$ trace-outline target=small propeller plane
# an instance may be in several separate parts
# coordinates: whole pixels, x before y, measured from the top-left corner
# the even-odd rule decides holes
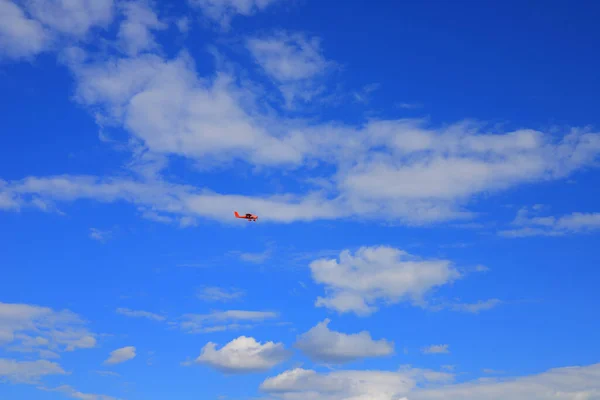
[[[256,222],[256,221],[258,218],[258,216],[253,214],[248,213],[243,216],[241,215],[236,211],[234,211],[234,214],[236,218],[245,219],[249,221]]]

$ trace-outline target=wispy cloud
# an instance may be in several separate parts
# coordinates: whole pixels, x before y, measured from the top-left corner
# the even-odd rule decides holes
[[[372,84],[366,85],[359,91],[355,91],[353,94],[354,100],[360,103],[366,103],[370,100],[371,94],[377,90],[381,85],[376,83]]]
[[[217,311],[207,314],[188,314],[184,315],[178,325],[184,332],[195,334],[216,332],[232,330],[249,329],[253,328],[256,324],[269,320],[278,318],[280,314],[270,311],[257,311],[235,310],[229,310],[227,311]]]
[[[93,239],[98,241],[103,242],[107,241],[112,236],[112,232],[108,230],[103,231],[96,228],[90,228],[90,232],[89,236]]]
[[[67,374],[59,364],[45,360],[29,361],[19,361],[11,359],[6,359],[0,358],[0,379],[15,383],[34,384],[38,383],[41,378],[52,375],[65,375]]]
[[[98,394],[84,393],[79,391],[72,387],[68,385],[64,385],[54,388],[38,387],[38,389],[49,392],[56,392],[61,393],[71,398],[81,400],[118,400],[117,398],[110,396]]]
[[[492,309],[504,303],[501,299],[492,298],[494,299],[481,300],[476,302],[471,303],[463,302],[447,302],[427,304],[424,308],[434,311],[449,310],[459,312],[463,312],[477,314],[483,311],[487,311]]]
[[[504,371],[494,370],[495,369],[484,368],[482,371],[483,373],[493,375],[504,374]]]
[[[419,103],[408,103],[404,102],[402,103],[398,103],[395,105],[399,108],[404,109],[418,109],[423,107],[423,105]]]
[[[25,2],[14,2],[3,0],[0,3],[0,13],[2,20],[0,27],[0,49],[2,55],[14,59],[29,59],[38,54],[61,47],[61,39],[67,38],[73,41],[81,40],[93,27],[106,27],[112,22],[114,15],[114,9],[113,0],[78,1],[74,2],[53,2],[45,0],[36,0]]]
[[[357,370],[342,370],[325,373],[295,367],[276,376],[268,378],[261,384],[260,390],[277,399],[300,399],[309,398],[317,400],[356,399],[404,399],[415,387],[434,384],[438,386],[443,383],[452,382],[454,378],[453,374],[413,368],[402,368],[397,371]]]
[[[449,345],[445,344],[441,345],[431,345],[426,347],[421,350],[423,354],[447,354],[450,352],[449,349]]]
[[[417,225],[474,219],[477,215],[467,208],[474,196],[497,193],[525,184],[566,178],[584,168],[592,166],[600,153],[600,133],[572,127],[562,132],[546,132],[530,129],[501,131],[481,121],[457,120],[436,125],[424,119],[372,119],[360,124],[337,121],[301,121],[285,112],[264,111],[262,91],[252,90],[260,84],[241,84],[236,72],[219,67],[213,80],[207,81],[198,74],[194,59],[185,51],[167,58],[151,46],[158,17],[140,4],[118,9],[112,1],[55,3],[38,0],[29,2],[22,8],[3,1],[10,24],[1,24],[12,34],[7,36],[13,49],[23,44],[12,39],[23,25],[22,40],[37,48],[37,25],[73,38],[83,37],[94,27],[107,27],[119,14],[135,34],[121,36],[136,44],[130,54],[95,53],[78,47],[76,41],[59,53],[61,62],[75,78],[75,101],[90,110],[100,125],[122,127],[128,136],[124,146],[132,156],[126,173],[115,176],[66,175],[31,177],[0,184],[0,208],[13,211],[82,199],[106,202],[126,201],[135,205],[141,216],[181,226],[194,226],[200,217],[231,222],[231,210],[245,204],[261,215],[261,223],[307,221],[355,217]],[[331,67],[318,38],[299,33],[281,32],[248,39],[246,44],[257,63],[284,93],[284,98],[310,98],[321,89],[319,78]],[[227,168],[240,160],[265,172],[294,170],[299,181],[305,181],[314,165],[322,165],[329,172],[320,178],[330,187],[298,191],[298,187],[256,194],[216,193],[210,188],[172,182],[159,173],[168,167],[171,156],[182,157],[203,168]],[[277,3],[264,0],[191,0],[204,14],[217,21],[232,15],[249,15]]]
[[[116,311],[117,313],[128,317],[137,318],[144,318],[157,321],[163,321],[167,318],[158,314],[146,311],[138,310],[133,310],[126,308],[118,308]]]
[[[289,370],[265,380],[260,387],[262,391],[278,399],[300,399],[308,397],[317,400],[353,399],[364,398],[425,400],[443,399],[448,400],[493,400],[497,399],[528,400],[534,398],[541,400],[552,400],[557,398],[557,393],[561,398],[572,400],[583,398],[593,399],[599,389],[600,375],[600,364],[586,366],[551,369],[540,374],[496,380],[477,380],[454,384],[454,374],[421,369],[403,368],[397,371],[358,370],[336,371],[325,373],[300,368]]]
[[[95,371],[95,373],[101,376],[115,377],[119,377],[121,375],[113,371]]]
[[[191,5],[202,10],[204,16],[218,23],[223,29],[228,30],[233,18],[237,16],[244,16],[248,17],[266,9],[276,3],[283,0],[187,0]]]
[[[268,37],[252,38],[248,40],[247,46],[255,60],[263,69],[269,77],[276,82],[285,100],[287,106],[291,107],[296,100],[309,101],[322,93],[324,89],[320,81],[336,64],[325,59],[322,53],[320,38],[311,37],[298,33],[279,32],[275,35]]]
[[[554,216],[540,216],[541,207],[534,207],[529,208],[525,207],[519,210],[512,224],[518,228],[514,229],[504,230],[499,231],[499,235],[506,237],[514,238],[534,236],[562,236],[572,234],[590,233],[595,231],[600,230],[600,213],[586,213],[576,212],[558,217]]]
[[[197,291],[197,295],[201,300],[213,302],[226,302],[236,300],[241,298],[245,295],[244,291],[233,288],[228,289],[224,288],[216,287],[205,287]]]
[[[260,264],[264,263],[267,259],[271,257],[271,251],[270,249],[268,250],[263,251],[265,252],[256,253],[242,252],[238,253],[241,260],[252,263]]]
[[[60,352],[94,348],[97,344],[96,335],[87,329],[86,322],[77,315],[67,310],[58,311],[36,305],[0,303],[0,347],[5,346],[8,351],[19,352],[37,352],[42,357],[49,357],[56,358]]]

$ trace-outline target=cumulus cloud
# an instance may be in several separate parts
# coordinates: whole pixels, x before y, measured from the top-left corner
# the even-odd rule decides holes
[[[163,321],[167,318],[158,314],[146,311],[140,310],[133,310],[126,308],[118,308],[116,311],[117,313],[128,317],[137,318],[144,318],[156,321]]]
[[[44,360],[30,361],[20,361],[0,358],[0,380],[6,380],[13,383],[35,384],[43,377],[53,375],[65,375],[66,373],[61,366],[56,363]]]
[[[377,371],[337,371],[326,374],[321,374],[311,370],[298,369],[290,370],[264,381],[260,386],[261,390],[276,398],[284,400],[356,400],[360,399],[395,400],[494,400],[502,399],[521,400],[553,400],[557,399],[566,400],[596,399],[600,394],[600,363],[591,366],[559,368],[535,375],[497,380],[480,380],[458,384],[453,383],[453,374],[417,369],[406,367],[397,372]]]
[[[576,212],[558,217],[554,216],[540,216],[540,212],[539,207],[524,207],[519,210],[512,224],[517,227],[515,229],[503,230],[498,233],[502,236],[514,238],[533,236],[562,236],[570,234],[587,233],[600,230],[600,213],[586,213]]]
[[[224,372],[229,373],[248,373],[265,371],[284,361],[289,357],[289,353],[284,347],[282,343],[267,342],[263,344],[258,342],[252,337],[241,336],[225,345],[221,349],[217,350],[215,343],[210,342],[204,346],[200,356],[196,359],[196,363],[205,364]]]
[[[179,325],[181,329],[188,333],[196,334],[197,333],[209,333],[229,330],[248,329],[254,327],[257,323],[276,318],[280,315],[277,312],[265,311],[227,310],[229,311],[215,311],[209,314],[187,314],[183,316],[183,320]]]
[[[341,313],[353,312],[359,315],[368,315],[377,310],[376,304],[381,301],[391,303],[406,301],[421,305],[425,304],[424,296],[432,289],[448,284],[461,277],[460,273],[448,260],[421,260],[401,250],[384,246],[362,247],[353,256],[349,250],[341,252],[339,259],[319,259],[310,263],[313,280],[317,283],[325,285],[327,296],[317,298],[316,306],[325,307]]]
[[[57,311],[45,307],[23,304],[0,303],[0,346],[6,346],[8,351],[36,353],[45,358],[58,358],[57,352],[71,351],[96,347],[96,336],[86,328],[85,323],[79,316],[67,310]]]
[[[122,363],[130,360],[136,357],[136,348],[132,346],[128,346],[115,350],[111,352],[109,358],[104,363],[108,365],[113,365]]]
[[[329,363],[344,363],[356,360],[361,358],[386,356],[394,353],[394,344],[384,339],[377,340],[373,340],[369,332],[363,331],[359,333],[347,334],[330,330],[328,326],[331,320],[326,319],[299,337],[295,345],[299,349],[310,357],[312,360]]]

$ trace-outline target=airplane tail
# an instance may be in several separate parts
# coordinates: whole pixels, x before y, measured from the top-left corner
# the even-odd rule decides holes
[[[240,216],[238,212],[236,211],[234,211],[234,213],[235,217],[240,218]]]

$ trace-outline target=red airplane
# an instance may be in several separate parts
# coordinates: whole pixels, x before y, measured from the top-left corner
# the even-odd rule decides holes
[[[248,213],[243,216],[242,216],[236,211],[234,211],[234,214],[236,218],[246,219],[246,220],[254,222],[258,219],[258,216],[253,214]]]

